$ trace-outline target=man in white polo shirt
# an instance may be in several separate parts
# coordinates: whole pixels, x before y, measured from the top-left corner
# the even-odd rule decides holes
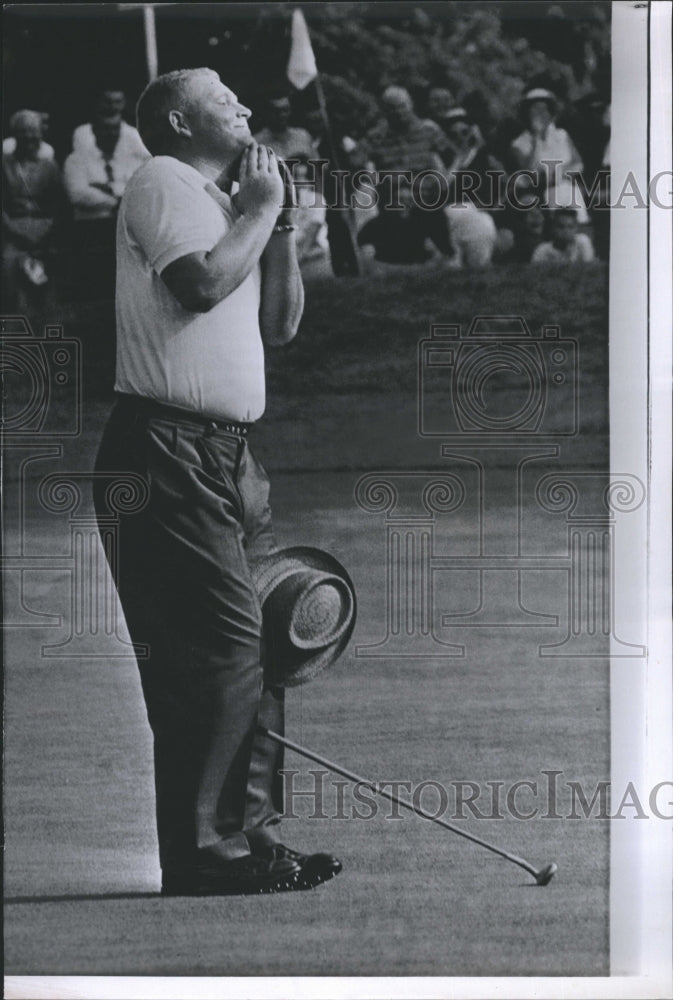
[[[131,639],[150,650],[138,663],[154,742],[158,833],[163,894],[232,894],[311,888],[341,871],[339,860],[325,854],[304,855],[280,843],[282,758],[276,745],[259,735],[257,724],[283,731],[283,690],[263,685],[260,608],[249,563],[275,549],[268,499],[269,481],[247,444],[248,428],[263,414],[265,402],[263,343],[282,345],[294,338],[304,306],[290,209],[280,213],[285,187],[274,152],[253,141],[248,125],[249,112],[213,71],[180,70],[155,79],[141,96],[137,110],[139,132],[152,157],[131,179],[120,203],[117,230],[117,403],[103,436],[94,479],[96,508],[101,524],[108,514],[109,482],[133,473],[148,484],[148,502],[120,518],[118,559],[111,562]],[[232,198],[227,192],[236,178],[240,189]]]

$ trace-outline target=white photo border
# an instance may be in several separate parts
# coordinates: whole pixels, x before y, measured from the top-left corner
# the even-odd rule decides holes
[[[648,484],[648,503],[617,554],[617,624],[640,624],[648,634],[648,660],[613,659],[611,676],[612,786],[650,789],[673,778],[671,724],[671,369],[673,212],[651,204],[648,212],[627,199],[623,209],[612,211],[610,271],[610,335],[611,473],[632,473]],[[671,886],[673,881],[670,822],[652,817],[645,822],[627,816],[611,825],[610,929],[611,971],[610,977],[466,977],[372,978],[342,977],[270,978],[38,976],[7,976],[4,983],[7,1000],[39,1000],[43,998],[194,998],[198,1000],[289,998],[442,998],[458,1000],[473,998],[628,998],[653,1000],[673,995]],[[671,171],[671,34],[673,6],[666,0],[643,3],[615,0],[612,10],[613,89],[612,112],[612,185],[615,192],[630,171],[641,191],[647,190],[648,179]]]

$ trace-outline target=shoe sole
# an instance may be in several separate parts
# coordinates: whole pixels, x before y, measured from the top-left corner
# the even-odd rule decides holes
[[[302,876],[301,872],[297,877],[296,889],[301,891],[308,890],[315,888],[334,878],[342,871],[341,865],[339,868],[321,872],[316,872],[312,875]]]
[[[321,885],[337,876],[342,870],[341,866],[336,869],[317,871],[312,874],[306,874],[301,871],[282,879],[277,879],[268,885],[258,886],[239,886],[233,885],[229,887],[201,886],[189,887],[174,890],[162,888],[161,895],[169,897],[216,896],[249,895],[272,894],[289,891],[308,891]]]
[[[161,895],[165,897],[229,896],[272,894],[289,891],[295,891],[298,887],[298,874],[288,878],[277,879],[267,885],[249,886],[244,885],[218,886],[208,886],[204,885],[173,889],[162,888]]]

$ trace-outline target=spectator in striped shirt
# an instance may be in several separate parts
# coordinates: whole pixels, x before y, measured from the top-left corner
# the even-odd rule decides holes
[[[425,186],[413,183],[419,174],[431,170],[436,178],[442,177],[446,186],[443,155],[449,148],[448,139],[439,125],[428,119],[422,119],[416,115],[410,93],[400,86],[389,86],[381,96],[382,120],[368,132],[358,145],[357,156],[362,163],[368,163],[380,176],[383,171],[410,171],[412,176],[412,191],[415,196],[414,211],[426,234],[443,254],[451,255],[451,246],[441,196],[437,191],[437,184],[429,180],[426,194]],[[429,207],[437,202],[437,207]]]

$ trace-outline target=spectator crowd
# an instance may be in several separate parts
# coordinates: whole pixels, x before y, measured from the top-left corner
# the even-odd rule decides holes
[[[487,268],[500,261],[558,267],[607,257],[609,213],[601,209],[607,204],[609,168],[609,103],[594,91],[565,109],[548,81],[532,79],[509,123],[494,123],[480,94],[467,94],[459,102],[447,87],[428,90],[420,116],[406,87],[388,85],[379,97],[379,119],[358,136],[334,135],[324,115],[313,112],[296,121],[290,93],[270,93],[254,118],[263,126],[254,136],[290,163],[295,183],[299,260],[304,267],[316,259],[330,260],[334,274],[349,274],[442,261],[451,270]],[[46,301],[55,288],[64,298],[110,297],[114,290],[116,213],[127,181],[149,155],[136,129],[125,120],[126,98],[121,90],[109,87],[99,95],[89,122],[79,125],[71,136],[70,151],[59,166],[49,139],[49,116],[44,112],[18,109],[9,120],[9,135],[3,140],[3,209],[2,278],[4,311],[26,311]],[[353,180],[368,178],[369,201]],[[582,190],[595,192],[588,206],[582,199]]]
[[[3,193],[2,286],[4,311],[30,312],[46,302],[55,282],[67,297],[107,297],[113,293],[115,273],[115,233],[117,208],[128,180],[149,155],[136,129],[124,120],[125,94],[119,89],[105,89],[98,97],[91,120],[77,127],[71,138],[71,151],[59,167],[52,147],[46,140],[50,120],[45,113],[22,109],[10,116],[9,135],[3,142]]]
[[[382,171],[400,170],[400,205],[379,196],[377,217],[356,228],[358,242],[368,256],[383,264],[418,263],[443,255],[450,269],[482,269],[502,261],[556,266],[608,257],[607,181],[609,176],[608,104],[595,93],[572,110],[578,123],[589,115],[599,116],[598,128],[581,132],[588,155],[584,160],[571,129],[558,125],[559,100],[551,88],[537,81],[526,89],[518,110],[518,122],[508,123],[510,132],[490,125],[488,114],[469,107],[470,101],[459,104],[445,88],[429,91],[424,119],[416,114],[410,93],[400,86],[388,86],[381,98],[382,120],[357,143],[349,157],[352,164],[369,167],[379,177]],[[583,196],[593,190],[588,207]],[[436,190],[424,193],[431,180]],[[406,178],[412,177],[411,197]]]

